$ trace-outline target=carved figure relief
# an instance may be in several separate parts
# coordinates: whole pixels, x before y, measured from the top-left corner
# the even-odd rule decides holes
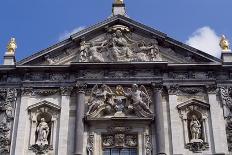
[[[134,39],[130,37],[130,30],[128,27],[121,25],[115,25],[115,26],[108,28],[108,31],[106,36],[101,40],[93,41],[89,42],[83,41],[80,44],[79,62],[118,62],[127,61],[125,62],[132,61],[160,61],[161,59],[159,53],[159,48],[156,41],[155,40],[147,42],[139,40],[134,40]]]
[[[112,91],[110,87],[106,85],[102,85],[99,89],[98,85],[95,85],[92,90],[88,104],[89,104],[88,113],[87,111],[87,116],[91,118],[106,117],[134,117],[132,116],[141,117],[152,117],[152,112],[150,109],[150,105],[151,101],[150,96],[147,91],[145,87],[143,85],[139,87],[137,84],[133,84],[130,89],[129,87],[126,92],[124,89],[121,85],[115,86],[117,87],[112,89],[115,91]]]

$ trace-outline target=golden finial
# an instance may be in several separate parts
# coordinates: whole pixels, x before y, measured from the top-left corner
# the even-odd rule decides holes
[[[124,0],[115,0],[115,4],[123,4],[124,2]]]
[[[12,54],[14,54],[17,47],[16,41],[15,38],[11,38],[10,42],[8,44],[7,49],[7,53]]]
[[[229,44],[230,46],[229,40],[224,36],[226,35],[222,35],[220,42],[220,44],[219,44],[223,52],[224,51],[230,51],[230,49]]]

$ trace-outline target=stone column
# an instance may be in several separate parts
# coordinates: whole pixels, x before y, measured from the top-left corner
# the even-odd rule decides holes
[[[215,153],[221,153],[228,154],[227,141],[225,127],[225,122],[223,113],[223,109],[218,98],[217,97],[217,89],[216,85],[209,85],[211,86],[207,86],[208,97],[210,106],[210,113],[212,125],[212,131]]]
[[[156,138],[157,152],[158,155],[166,155],[165,150],[165,139],[164,124],[163,107],[162,102],[162,98],[161,93],[162,85],[160,84],[155,84],[154,82],[153,87],[153,102],[154,106],[155,120],[155,125],[156,137],[152,137],[155,138]]]
[[[58,155],[64,155],[68,153],[68,147],[69,139],[68,141],[69,125],[69,120],[70,102],[70,97],[72,89],[72,87],[62,87],[61,90],[61,106],[60,119],[59,136],[58,151]]]
[[[84,129],[84,122],[85,98],[85,93],[84,89],[86,88],[86,85],[77,84],[77,96],[76,113],[75,130],[75,146],[74,155],[82,155],[83,153],[83,147]]]

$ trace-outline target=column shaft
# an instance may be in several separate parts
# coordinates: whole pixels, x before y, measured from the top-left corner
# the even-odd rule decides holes
[[[162,101],[161,90],[157,88],[154,88],[153,93],[153,97],[155,117],[155,122],[156,136],[157,150],[157,154],[161,155],[162,154],[166,154],[165,151],[165,140],[164,123],[163,108]]]
[[[83,144],[84,128],[84,121],[83,123],[84,117],[85,101],[85,95],[84,91],[78,91],[77,96],[76,114],[75,131],[75,149],[74,154],[77,155],[82,155],[83,153]]]

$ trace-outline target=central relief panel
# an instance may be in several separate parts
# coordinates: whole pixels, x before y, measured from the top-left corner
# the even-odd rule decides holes
[[[139,86],[140,85],[134,84],[129,87],[124,87],[120,85],[118,85],[115,87],[110,87],[104,84],[105,85],[96,85],[92,88],[88,101],[88,111],[86,115],[88,119],[95,118],[136,118],[134,117],[143,118],[152,118],[153,114],[150,108],[152,101],[151,102],[150,92],[143,85]]]
[[[150,87],[135,84],[129,85],[118,85],[110,86],[105,84],[97,85],[96,83],[86,96],[86,100],[88,105],[86,112],[86,119],[88,126],[87,134],[88,136],[87,145],[86,143],[88,154],[104,155],[119,154],[134,154],[132,155],[141,154],[145,154],[149,155],[152,151],[151,128],[151,124],[154,117],[153,108],[151,97],[151,91]]]

